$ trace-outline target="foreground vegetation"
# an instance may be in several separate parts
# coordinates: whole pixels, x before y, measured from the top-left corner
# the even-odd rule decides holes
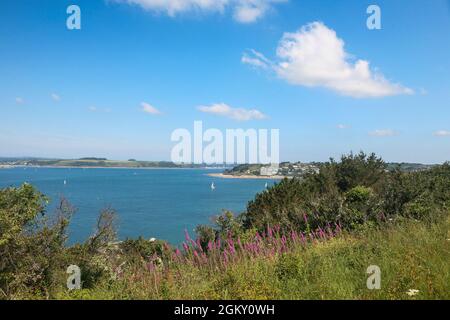
[[[198,266],[194,264],[179,264],[170,269],[154,273],[141,269],[124,274],[120,280],[105,281],[90,289],[68,292],[63,290],[55,297],[65,299],[450,299],[450,243],[449,239],[450,219],[430,224],[411,221],[403,222],[396,226],[391,225],[379,230],[370,230],[352,235],[346,234],[331,240],[295,247],[284,253],[271,256],[265,256],[241,258],[231,264],[223,271],[216,265]],[[366,271],[370,265],[378,265],[381,270],[381,290],[367,290],[366,281],[369,276]],[[413,297],[407,294],[411,289],[419,291]]]
[[[450,164],[439,165],[427,171],[411,173],[387,170],[387,165],[374,155],[362,154],[343,156],[339,163],[333,160],[320,166],[320,172],[307,175],[301,180],[287,179],[257,196],[248,205],[246,212],[236,216],[227,211],[214,219],[214,225],[198,226],[196,238],[186,233],[186,241],[178,248],[159,240],[129,239],[119,243],[116,239],[114,220],[115,212],[110,209],[104,210],[99,217],[96,232],[86,242],[70,247],[65,246],[67,227],[74,210],[67,201],[62,200],[56,213],[49,215],[44,211],[48,200],[30,185],[0,190],[0,297],[6,299],[342,299],[450,299]],[[78,265],[82,272],[82,290],[68,291],[66,285],[67,277],[66,270],[69,265]],[[381,289],[368,291],[366,269],[373,264],[381,268]]]

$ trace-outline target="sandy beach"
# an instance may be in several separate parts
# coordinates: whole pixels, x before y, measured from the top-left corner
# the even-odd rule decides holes
[[[280,180],[285,178],[285,176],[265,176],[245,175],[241,175],[237,176],[231,175],[226,175],[222,173],[210,173],[212,174],[207,174],[208,176],[217,178],[230,179],[256,179],[267,180],[271,180],[275,179]]]

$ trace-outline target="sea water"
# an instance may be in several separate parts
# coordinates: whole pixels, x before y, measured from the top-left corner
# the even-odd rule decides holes
[[[210,224],[212,217],[219,214],[224,210],[230,210],[237,214],[245,210],[247,203],[258,193],[264,191],[266,183],[273,184],[274,180],[244,179],[227,179],[211,177],[208,173],[218,173],[222,170],[202,169],[143,169],[63,168],[42,168],[24,167],[20,168],[0,169],[0,188],[11,186],[18,186],[25,182],[32,184],[52,200],[47,209],[50,216],[61,197],[65,197],[76,209],[69,228],[69,244],[85,241],[94,231],[96,220],[101,210],[108,207],[113,208],[118,214],[117,224],[119,239],[139,237],[163,239],[175,244],[183,241],[185,228],[192,234],[195,227],[200,224]],[[210,188],[213,182],[216,189]]]

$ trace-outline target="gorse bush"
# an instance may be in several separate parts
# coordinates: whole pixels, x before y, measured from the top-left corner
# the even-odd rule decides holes
[[[373,193],[377,194],[382,191],[389,175],[386,164],[373,154],[369,156],[362,154],[343,156],[339,163],[332,159],[327,163],[321,164],[319,174],[308,174],[302,179],[286,179],[266,192],[257,195],[255,199],[249,203],[245,216],[245,227],[255,226],[260,229],[278,222],[283,228],[299,228],[304,229],[308,227],[308,222],[314,228],[323,227],[328,223],[344,222],[346,226],[362,223],[373,215],[373,211],[378,209],[375,197],[368,197]],[[357,196],[366,196],[366,199],[356,199]]]
[[[256,227],[259,231],[270,225],[278,225],[287,230],[294,228],[300,230],[314,229],[319,227],[324,228],[328,224],[341,223],[344,228],[350,230],[368,222],[377,224],[386,220],[401,217],[410,217],[418,219],[429,218],[449,209],[450,189],[450,167],[448,163],[423,172],[403,173],[398,171],[390,172],[384,162],[373,154],[369,156],[362,154],[343,156],[339,163],[333,160],[322,165],[318,174],[309,174],[301,180],[297,179],[285,179],[275,186],[264,192],[257,195],[254,200],[249,202],[247,210],[243,215],[244,228]]]
[[[213,224],[197,226],[195,239],[186,232],[184,243],[179,248],[161,240],[133,239],[117,241],[114,210],[109,207],[100,213],[94,234],[83,243],[66,246],[67,227],[75,209],[63,198],[54,213],[45,212],[49,200],[30,185],[0,190],[0,297],[4,299],[32,298],[119,299],[219,298],[228,299],[313,298],[405,298],[405,290],[415,287],[427,298],[448,298],[450,273],[448,266],[449,253],[450,167],[449,163],[421,172],[389,171],[385,163],[374,155],[360,154],[343,156],[339,162],[333,160],[321,165],[319,173],[310,173],[301,179],[285,179],[261,193],[248,203],[247,210],[237,216],[227,210],[213,218]],[[365,288],[365,267],[375,263],[392,275],[386,279],[386,290],[370,295]],[[66,268],[74,263],[82,270],[82,291],[68,292],[66,286]]]

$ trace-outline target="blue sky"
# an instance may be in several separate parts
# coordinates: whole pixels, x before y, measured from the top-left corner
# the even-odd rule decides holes
[[[430,0],[319,0],[278,1],[262,0],[225,0],[218,2],[188,0],[180,7],[180,2],[169,0],[159,7],[156,0],[53,0],[27,1],[0,1],[0,156],[31,156],[72,158],[95,156],[117,159],[168,160],[173,143],[169,137],[177,127],[192,130],[194,120],[202,120],[205,128],[275,128],[280,129],[280,160],[321,161],[351,151],[375,152],[387,160],[432,163],[450,161],[450,1]],[[382,30],[368,30],[366,9],[371,4],[378,4],[382,13]],[[82,30],[68,30],[66,9],[71,3],[81,7]]]

